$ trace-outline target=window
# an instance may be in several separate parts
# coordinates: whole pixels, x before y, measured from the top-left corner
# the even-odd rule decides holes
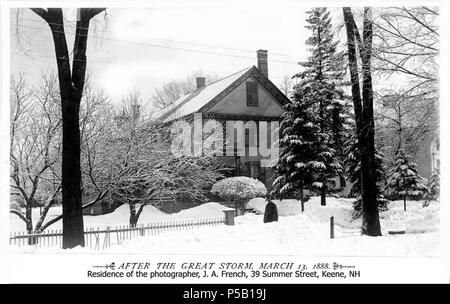
[[[249,129],[245,129],[245,147],[249,147],[250,141],[250,134],[249,130],[250,131]]]
[[[246,82],[247,100],[247,106],[250,107],[258,107],[258,99],[257,82],[255,81],[248,81]]]

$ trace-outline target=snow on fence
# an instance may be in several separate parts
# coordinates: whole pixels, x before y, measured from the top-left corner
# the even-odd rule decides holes
[[[144,224],[133,226],[129,225],[117,226],[113,228],[107,227],[104,229],[88,229],[84,231],[85,247],[95,250],[103,250],[108,248],[112,245],[119,245],[124,241],[132,239],[139,236],[152,236],[160,234],[162,232],[175,231],[179,231],[196,228],[204,226],[217,226],[223,224],[227,224],[226,218],[217,218],[215,219],[205,219],[177,221],[159,222]],[[62,230],[50,230],[39,233],[35,232],[31,233],[23,232],[10,234],[10,245],[16,246],[20,247],[30,245],[38,247],[62,247]]]

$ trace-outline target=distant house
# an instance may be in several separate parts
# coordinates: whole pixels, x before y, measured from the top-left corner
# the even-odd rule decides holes
[[[262,180],[270,189],[273,173],[274,161],[279,155],[272,155],[277,152],[274,147],[278,138],[278,129],[284,105],[290,101],[272,82],[268,76],[268,55],[266,50],[257,50],[257,66],[251,66],[207,85],[204,77],[197,78],[197,89],[179,98],[171,107],[160,112],[157,116],[157,122],[172,123],[179,121],[189,121],[193,128],[206,128],[208,121],[212,120],[221,126],[223,134],[223,145],[219,147],[216,155],[220,162],[233,170],[235,175],[245,175]],[[202,124],[196,124],[195,120],[199,116]],[[194,133],[199,130],[194,130],[191,135],[195,137]]]

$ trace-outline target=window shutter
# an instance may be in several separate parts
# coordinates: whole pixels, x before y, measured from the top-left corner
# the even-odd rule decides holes
[[[247,97],[247,106],[253,107],[257,107],[258,105],[258,98],[257,85],[256,81],[248,81],[247,83],[246,81]]]

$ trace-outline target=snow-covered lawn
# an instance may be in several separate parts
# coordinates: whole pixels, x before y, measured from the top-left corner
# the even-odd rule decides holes
[[[197,208],[186,209],[174,214],[169,214],[165,213],[153,206],[146,206],[140,216],[139,223],[144,223],[164,221],[170,221],[196,219],[201,219],[220,218],[224,216],[223,210],[227,208],[217,203],[209,203],[207,204],[196,207]],[[83,216],[85,229],[96,228],[116,227],[117,226],[129,225],[129,219],[130,213],[128,205],[122,205],[113,212],[109,214],[96,216],[88,215]],[[26,231],[24,222],[15,215],[10,213],[10,232],[21,232]],[[62,214],[62,207],[56,207],[50,208],[44,223]],[[49,226],[48,230],[58,230],[62,229],[62,222],[61,220]],[[39,220],[39,209],[35,208],[33,211],[33,226]]]
[[[190,254],[225,254],[248,255],[292,255],[339,256],[437,256],[439,248],[439,203],[433,201],[428,208],[422,208],[422,201],[409,201],[407,213],[403,212],[403,201],[396,201],[391,203],[388,211],[381,213],[382,237],[369,237],[360,235],[361,220],[351,220],[352,201],[348,199],[327,198],[327,207],[320,206],[320,199],[314,196],[305,206],[305,213],[300,213],[300,204],[294,200],[275,201],[279,209],[279,222],[263,224],[263,215],[247,214],[237,217],[235,226],[227,226],[223,225],[215,227],[206,226],[201,228],[182,231],[165,232],[155,236],[138,237],[107,249],[112,253]],[[225,206],[215,203],[206,204],[170,215],[162,212],[151,206],[146,207],[140,219],[140,223],[159,221],[222,217]],[[109,225],[113,226],[128,224],[128,213],[127,206],[121,206],[113,214],[101,216],[85,216],[86,227]],[[266,203],[261,199],[253,199],[248,205],[263,212]],[[329,239],[329,216],[335,216],[335,239]],[[391,235],[387,231],[404,226],[407,234]],[[21,247],[19,251],[45,251],[45,248]],[[73,249],[79,251],[89,251],[89,249]]]

